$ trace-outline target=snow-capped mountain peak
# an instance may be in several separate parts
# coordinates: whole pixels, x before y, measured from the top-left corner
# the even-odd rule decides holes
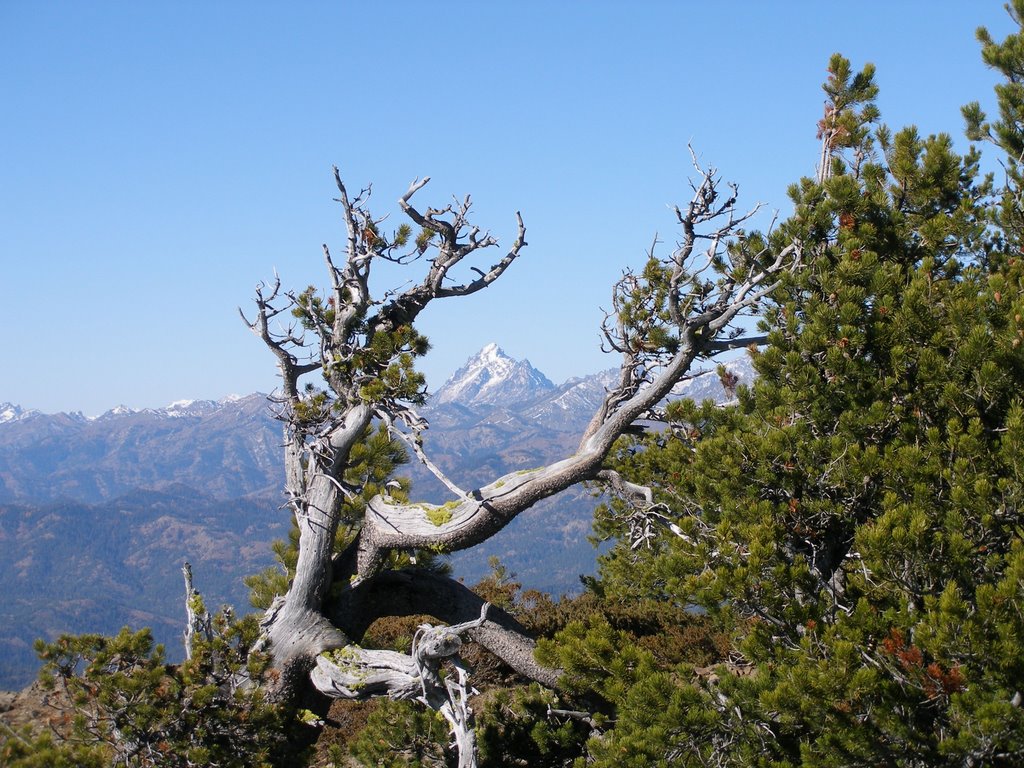
[[[2,402],[0,405],[0,423],[12,422],[24,419],[32,416],[38,413],[38,411],[32,410],[26,410],[19,406],[8,402]]]
[[[189,399],[175,401],[158,412],[160,415],[172,418],[179,418],[189,416],[204,416],[230,404],[208,400],[202,400]]]
[[[131,408],[122,404],[114,407],[103,413],[98,416],[90,417],[91,421],[101,420],[127,416],[129,416],[139,412],[139,410]]]
[[[555,389],[555,385],[526,360],[518,361],[505,354],[497,344],[491,342],[465,363],[434,395],[433,402],[439,404],[455,402],[468,406],[485,405],[506,405],[527,402]]]

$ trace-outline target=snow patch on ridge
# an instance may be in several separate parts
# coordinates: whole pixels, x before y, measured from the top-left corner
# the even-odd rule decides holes
[[[2,402],[0,405],[0,424],[17,421],[29,418],[39,414],[39,411],[33,410],[26,410],[17,405],[7,402]]]

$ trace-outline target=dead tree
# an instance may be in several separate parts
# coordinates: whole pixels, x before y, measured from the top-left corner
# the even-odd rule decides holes
[[[523,219],[516,213],[517,231],[510,247],[487,269],[470,263],[499,243],[470,222],[470,197],[441,208],[417,208],[412,201],[429,179],[414,181],[398,203],[409,223],[388,234],[369,209],[369,188],[351,197],[336,167],[333,171],[348,239],[341,260],[322,247],[330,286],[324,291],[285,292],[279,278],[257,289],[255,318],[245,321],[275,355],[282,382],[277,397],[283,422],[287,498],[300,532],[295,578],[265,614],[263,649],[271,656],[278,694],[285,697],[307,682],[332,697],[390,696],[416,699],[445,714],[459,745],[462,765],[474,765],[465,676],[442,681],[436,665],[457,652],[459,634],[467,634],[522,674],[549,686],[557,685],[558,671],[541,667],[533,658],[533,642],[507,613],[491,608],[460,583],[436,573],[388,567],[394,552],[452,552],[479,545],[536,502],[582,482],[605,482],[635,500],[641,515],[651,495],[602,466],[616,439],[638,420],[646,419],[698,361],[751,342],[738,333],[736,321],[777,285],[782,273],[799,265],[799,243],[773,253],[745,239],[741,226],[755,211],[738,212],[734,185],[723,191],[714,170],[704,170],[695,161],[698,176],[689,205],[675,209],[681,239],[665,258],[653,246],[642,272],[627,271],[614,288],[612,309],[602,324],[606,350],[621,356],[620,374],[590,422],[575,453],[547,466],[490,479],[476,488],[462,489],[442,474],[423,450],[424,419],[415,411],[426,390],[412,363],[427,347],[413,326],[420,312],[438,300],[464,297],[489,287],[519,258],[526,245]],[[358,491],[344,482],[352,449],[374,423],[384,425],[445,483],[452,499],[443,505],[409,502],[378,494],[369,504],[349,546],[340,554],[332,553],[342,500]],[[357,641],[377,616],[429,614],[450,628],[425,628],[413,655],[363,650]],[[376,298],[369,291],[370,270],[382,260],[420,270],[419,282]]]

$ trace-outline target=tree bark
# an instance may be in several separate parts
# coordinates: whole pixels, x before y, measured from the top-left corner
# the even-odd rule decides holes
[[[392,616],[428,615],[445,624],[465,624],[481,614],[485,601],[465,585],[445,575],[420,569],[406,569],[398,571],[385,571],[344,594],[326,613],[350,637],[358,641],[377,618]],[[492,605],[481,625],[468,630],[469,637],[503,661],[519,674],[549,687],[556,687],[560,671],[539,664],[534,657],[535,641],[516,619],[502,609]]]

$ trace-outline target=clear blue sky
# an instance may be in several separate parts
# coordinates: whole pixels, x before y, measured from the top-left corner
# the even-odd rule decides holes
[[[741,187],[741,200],[787,210],[787,184],[813,172],[827,56],[834,52],[877,64],[883,119],[893,127],[915,122],[923,133],[961,132],[960,105],[975,98],[991,106],[994,75],[981,64],[973,29],[984,24],[999,38],[1012,29],[1000,2],[397,2],[268,3],[256,2],[58,2],[3,0],[0,4],[0,320],[3,330],[0,399],[47,411],[78,410],[94,415],[121,403],[137,407],[274,388],[273,360],[239,320],[236,307],[250,307],[253,285],[278,271],[289,287],[324,282],[320,243],[341,251],[343,233],[329,168],[337,163],[352,188],[373,182],[376,211],[386,212],[417,175],[434,178],[417,199],[443,204],[453,195],[473,194],[478,221],[507,244],[514,235],[514,210],[523,211],[530,245],[508,275],[470,300],[437,303],[422,319],[434,347],[423,366],[434,389],[483,344],[496,340],[512,357],[527,358],[556,382],[615,364],[598,352],[600,311],[623,267],[638,264],[656,231],[672,242],[670,204],[687,200],[688,143]]]

